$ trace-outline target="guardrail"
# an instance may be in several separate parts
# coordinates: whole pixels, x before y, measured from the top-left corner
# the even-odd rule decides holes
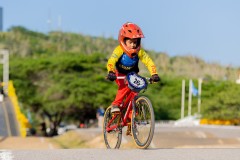
[[[11,81],[9,81],[8,86],[8,95],[13,105],[15,111],[17,122],[18,120],[19,126],[20,134],[22,137],[26,137],[27,133],[27,129],[30,128],[30,125],[27,118],[26,117],[21,111],[18,101],[17,94],[16,96],[14,85],[13,87],[13,82]]]
[[[205,119],[201,119],[200,122],[200,124],[207,125],[205,124],[210,125],[240,125],[240,119],[226,120],[217,120]]]

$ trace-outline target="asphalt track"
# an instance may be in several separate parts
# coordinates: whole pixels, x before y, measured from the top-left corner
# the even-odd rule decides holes
[[[4,97],[4,101],[0,102],[0,136],[4,136],[2,137],[9,136],[19,136],[19,131],[18,123],[17,123],[15,114],[14,109],[10,100],[8,97]]]
[[[75,160],[240,160],[240,128],[232,126],[225,127],[221,126],[185,126],[177,127],[173,125],[171,126],[156,125],[155,136],[154,134],[153,142],[148,150],[133,148],[121,148],[116,150],[112,149],[98,148],[72,149],[6,149],[0,148],[0,160]],[[101,129],[94,128],[92,129],[80,129],[76,131],[80,134],[86,135],[93,139],[101,134]],[[124,136],[124,139],[123,143],[127,143],[127,141],[132,141],[131,137]]]
[[[27,149],[5,149],[4,147],[0,148],[0,160],[74,160],[139,160],[211,160],[240,160],[240,127],[236,126],[179,126],[160,124],[156,124],[155,134],[150,148],[145,150],[133,148],[125,148],[123,147],[117,150],[113,150],[105,149],[105,147],[99,148],[71,149],[56,149],[52,148],[40,149],[35,149],[31,148]],[[0,102],[0,134],[3,138],[0,140],[4,141],[6,137],[18,135],[17,125],[12,106],[10,101],[6,98],[4,102]],[[94,140],[94,137],[100,136],[102,133],[101,129],[97,128],[90,129],[80,129],[75,131],[80,134],[87,135]],[[131,142],[132,138],[124,135],[122,144]]]
[[[146,150],[136,149],[121,150],[93,149],[62,149],[54,150],[56,149],[50,150],[0,150],[0,160],[239,160],[240,154],[240,149],[218,148],[199,149],[195,148],[188,148],[182,149],[150,149]]]

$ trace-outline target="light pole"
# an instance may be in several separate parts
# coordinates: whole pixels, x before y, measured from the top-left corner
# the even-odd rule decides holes
[[[5,94],[8,95],[8,90],[9,74],[9,51],[5,49],[4,50],[0,50],[1,60],[0,58],[0,63],[3,64],[3,80],[4,84],[3,89]]]

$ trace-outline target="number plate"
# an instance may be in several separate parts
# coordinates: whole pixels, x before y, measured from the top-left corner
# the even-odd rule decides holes
[[[132,72],[127,75],[127,79],[129,84],[129,88],[136,91],[139,91],[145,88],[146,88],[147,84],[146,79],[133,72]]]

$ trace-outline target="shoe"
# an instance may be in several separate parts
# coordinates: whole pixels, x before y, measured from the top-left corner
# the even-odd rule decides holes
[[[111,111],[111,113],[118,112],[120,112],[120,110],[118,106],[112,106]]]

